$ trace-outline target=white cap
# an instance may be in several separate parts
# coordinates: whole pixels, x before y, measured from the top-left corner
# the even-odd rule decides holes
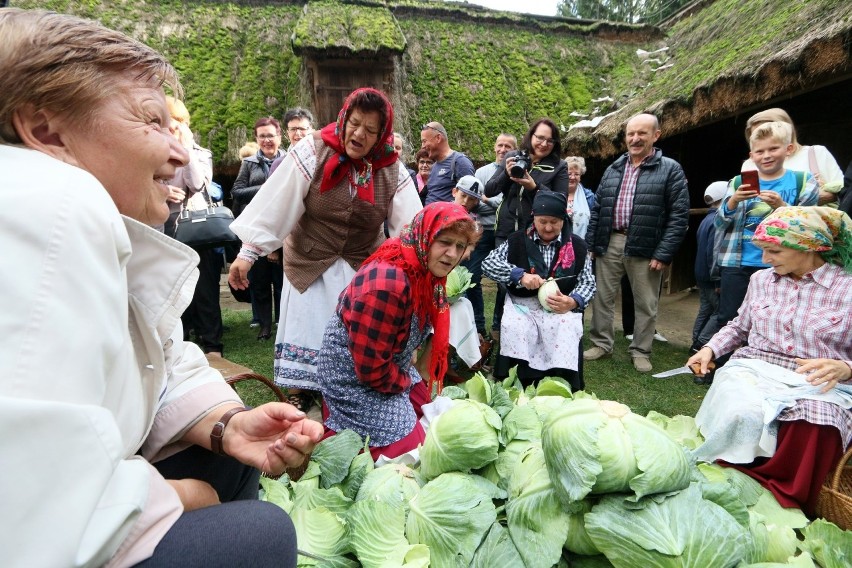
[[[704,195],[705,203],[709,205],[723,199],[727,191],[728,183],[723,181],[717,181],[710,184],[706,189]]]

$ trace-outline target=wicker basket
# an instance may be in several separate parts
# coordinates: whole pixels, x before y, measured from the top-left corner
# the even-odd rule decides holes
[[[852,455],[852,446],[840,460],[835,470],[823,485],[817,503],[817,515],[835,524],[843,530],[852,530],[852,464],[848,463]]]
[[[242,373],[226,379],[226,382],[233,387],[240,382],[254,380],[264,383],[274,394],[280,402],[287,402],[287,397],[283,392],[273,381],[262,375],[255,373]],[[285,469],[285,473],[294,481],[297,481],[305,473],[310,457],[310,453],[299,467]]]

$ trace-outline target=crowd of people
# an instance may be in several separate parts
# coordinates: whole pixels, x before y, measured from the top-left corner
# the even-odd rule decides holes
[[[663,133],[657,116],[640,112],[624,123],[625,152],[609,165],[596,189],[584,187],[585,160],[562,154],[560,129],[546,116],[534,121],[522,136],[496,132],[493,161],[477,169],[465,153],[451,148],[447,126],[435,120],[425,123],[409,169],[405,137],[394,131],[394,108],[385,92],[365,86],[348,94],[335,121],[314,130],[314,116],[304,107],[256,120],[230,195],[239,250],[193,250],[173,238],[179,211],[224,199],[214,190],[212,153],[195,142],[177,73],[163,56],[140,42],[87,20],[48,12],[0,9],[0,71],[6,92],[0,103],[0,158],[8,192],[2,237],[17,272],[1,302],[0,407],[5,432],[0,452],[7,459],[0,498],[12,520],[2,538],[14,543],[19,565],[198,566],[220,564],[297,565],[293,523],[280,508],[257,501],[258,478],[299,466],[320,440],[348,428],[367,438],[372,456],[399,457],[423,443],[422,409],[453,374],[451,305],[446,292],[446,277],[460,265],[471,271],[468,308],[484,354],[477,365],[499,381],[514,368],[523,386],[555,375],[577,392],[585,387],[584,362],[605,359],[613,353],[615,300],[620,288],[632,299],[634,322],[628,350],[636,372],[650,373],[662,281],[689,229],[690,196],[683,167],[655,146]],[[732,180],[711,183],[703,197],[710,209],[699,229],[695,273],[700,299],[688,364],[697,366],[696,382],[710,386],[696,419],[706,439],[698,458],[739,468],[769,488],[781,503],[813,514],[820,485],[852,441],[852,223],[848,217],[852,188],[825,146],[801,146],[788,113],[770,108],[747,120],[748,159]],[[217,286],[227,260],[232,290],[248,291],[259,342],[273,339],[273,380],[288,393],[288,402],[247,407],[207,361],[225,353]],[[486,320],[482,276],[498,284],[490,330]],[[583,350],[585,313],[591,310],[588,350]],[[318,402],[323,423],[308,419],[306,411]],[[777,405],[771,421],[764,420],[767,400]]]

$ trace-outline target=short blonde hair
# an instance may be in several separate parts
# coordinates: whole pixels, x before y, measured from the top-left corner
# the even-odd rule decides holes
[[[754,114],[747,120],[745,132],[746,140],[750,143],[751,139],[751,135],[754,129],[763,124],[770,122],[782,122],[788,124],[792,127],[792,135],[789,143],[793,144],[795,149],[799,148],[795,127],[794,123],[788,113],[784,110],[780,108],[771,108]]]
[[[240,148],[239,153],[240,158],[243,159],[252,156],[257,153],[259,149],[259,145],[253,141],[249,141],[244,145]]]
[[[587,170],[584,158],[577,156],[569,156],[564,159],[569,170],[572,166],[576,166],[579,170],[581,175],[585,174]]]
[[[166,96],[166,102],[170,115],[172,119],[190,126],[190,115],[188,110],[182,101],[171,96]]]
[[[791,144],[792,136],[792,127],[789,123],[777,122],[769,122],[761,124],[752,130],[749,143],[752,148],[754,143],[761,140],[771,139],[786,145]]]
[[[168,87],[178,96],[182,96],[182,90],[175,70],[160,53],[120,32],[109,29],[93,21],[46,11],[5,8],[0,10],[0,93],[0,143],[20,144],[21,140],[13,125],[13,114],[25,105],[60,113],[77,124],[92,119],[101,103],[122,88],[121,78],[130,77],[139,80],[155,80]]]

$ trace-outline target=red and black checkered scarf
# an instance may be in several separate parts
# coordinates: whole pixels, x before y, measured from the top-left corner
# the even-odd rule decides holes
[[[335,123],[330,123],[321,130],[322,141],[336,153],[325,162],[320,187],[320,194],[338,185],[348,173],[352,185],[356,188],[358,198],[374,204],[373,172],[397,162],[398,156],[393,146],[393,108],[386,96],[380,91],[370,88],[361,88],[355,90],[347,97]],[[385,103],[387,118],[383,131],[379,135],[377,141],[364,158],[353,160],[345,152],[345,140],[346,122],[352,110],[351,105],[355,96],[363,92],[371,92],[379,96]],[[355,174],[351,174],[354,166]]]
[[[435,202],[427,206],[415,215],[411,223],[404,227],[399,237],[388,239],[364,262],[380,261],[400,267],[408,277],[411,290],[414,311],[423,327],[430,321],[434,330],[429,368],[431,372],[429,391],[437,384],[437,393],[441,392],[448,363],[449,331],[449,304],[446,294],[446,277],[438,278],[429,271],[427,266],[430,247],[438,233],[449,225],[461,220],[470,220],[470,216],[464,208],[454,203],[446,202]]]

